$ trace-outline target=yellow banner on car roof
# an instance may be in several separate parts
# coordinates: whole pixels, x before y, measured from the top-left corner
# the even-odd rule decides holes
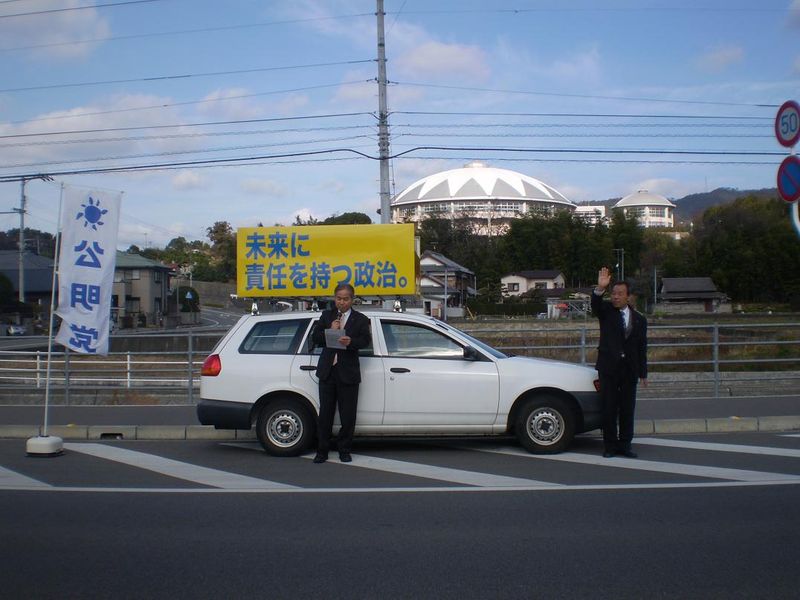
[[[378,295],[409,295],[416,293],[414,234],[414,224],[346,225],[238,228],[237,233],[237,294],[241,297],[299,297],[332,296],[338,283],[348,283],[354,287],[357,295],[365,296]]]

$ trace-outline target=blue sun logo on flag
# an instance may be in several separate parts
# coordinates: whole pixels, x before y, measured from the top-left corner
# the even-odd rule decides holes
[[[80,205],[84,212],[79,212],[76,217],[76,221],[82,218],[84,219],[84,227],[90,226],[96,231],[98,225],[102,226],[105,223],[100,219],[109,211],[106,209],[101,209],[99,200],[95,201],[90,195],[88,203]]]

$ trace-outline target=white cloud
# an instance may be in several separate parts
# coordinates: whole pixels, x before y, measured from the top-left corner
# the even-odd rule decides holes
[[[485,51],[476,45],[450,44],[435,41],[427,41],[411,49],[401,56],[393,63],[401,77],[420,78],[437,78],[479,81],[484,81],[490,76],[491,72]]]
[[[289,225],[295,222],[296,217],[299,217],[301,220],[306,221],[312,217],[318,220],[322,220],[326,217],[314,212],[308,208],[304,207],[291,212],[289,218],[285,220]]]
[[[504,85],[509,85],[516,89],[520,89],[520,82],[535,82],[535,87],[545,87],[552,84],[579,84],[582,88],[588,85],[595,85],[602,80],[603,72],[603,57],[597,45],[581,49],[571,49],[570,52],[554,58],[547,58],[527,51],[512,39],[501,37],[493,51],[493,62],[502,66]]]
[[[697,187],[694,182],[682,181],[666,178],[650,178],[633,183],[628,191],[622,190],[619,195],[626,196],[639,190],[645,190],[669,198],[680,198],[689,194],[697,192]]]
[[[11,48],[49,45],[51,46],[30,49],[32,57],[42,59],[66,59],[79,58],[87,55],[98,46],[98,43],[73,43],[82,40],[102,38],[110,35],[111,29],[107,20],[101,16],[95,8],[51,13],[47,15],[46,26],[43,26],[42,15],[34,15],[10,18],[0,20],[0,37],[3,48]],[[7,15],[16,12],[36,12],[54,9],[72,8],[87,5],[81,0],[32,0],[16,11],[8,11]]]
[[[731,45],[723,45],[710,50],[696,59],[697,65],[703,70],[711,72],[718,72],[722,71],[731,65],[742,62],[744,55],[743,47]]]
[[[286,195],[286,188],[281,184],[271,180],[252,178],[244,179],[240,184],[240,189],[244,192],[249,194],[261,196],[280,197]]]
[[[195,171],[189,170],[184,170],[172,177],[171,182],[173,189],[178,190],[191,190],[205,188],[207,184],[206,178]]]

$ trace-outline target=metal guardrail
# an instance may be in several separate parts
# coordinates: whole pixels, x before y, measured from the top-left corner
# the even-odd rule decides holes
[[[649,348],[650,382],[658,389],[674,392],[675,383],[715,398],[733,394],[733,388],[753,388],[767,395],[784,395],[800,388],[800,323],[764,323],[758,324],[658,325],[649,327]],[[114,390],[181,394],[193,404],[198,389],[202,362],[225,331],[189,331],[167,334],[161,333],[112,336],[112,351],[106,356],[51,352],[50,389],[63,395],[64,403],[69,404],[71,395],[89,392],[100,394]],[[565,360],[586,364],[594,364],[599,333],[594,321],[575,326],[547,325],[524,328],[485,329],[474,323],[459,324],[463,330],[505,352]],[[47,352],[43,350],[0,350],[0,394],[11,392],[44,392],[47,375]],[[46,348],[47,338],[39,338],[42,348]],[[38,338],[26,338],[35,346]],[[136,350],[113,350],[128,346]]]

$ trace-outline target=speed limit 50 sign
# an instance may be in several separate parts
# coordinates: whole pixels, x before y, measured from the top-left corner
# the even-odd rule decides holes
[[[800,105],[796,102],[791,100],[784,103],[780,108],[777,114],[775,122],[775,132],[778,142],[785,147],[791,147],[795,145],[800,137]]]

